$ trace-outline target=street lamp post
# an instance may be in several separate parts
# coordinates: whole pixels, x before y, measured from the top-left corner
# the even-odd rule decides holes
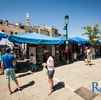
[[[67,14],[64,18],[65,20],[65,24],[66,36],[66,42],[65,40],[66,44],[66,48],[65,48],[67,52],[68,53],[67,49],[68,51],[68,28],[69,20],[69,16]],[[69,61],[69,56],[67,53],[66,57],[67,55],[67,59],[66,60],[68,65]]]

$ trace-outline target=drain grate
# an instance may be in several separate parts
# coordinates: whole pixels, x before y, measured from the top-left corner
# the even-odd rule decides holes
[[[80,96],[85,100],[92,100],[98,95],[92,92],[88,89],[84,87],[80,87],[80,88],[74,91],[74,92]]]

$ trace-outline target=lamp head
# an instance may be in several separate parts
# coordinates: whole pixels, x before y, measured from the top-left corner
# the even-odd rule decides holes
[[[65,15],[65,24],[68,24],[69,22],[69,16],[67,15]]]

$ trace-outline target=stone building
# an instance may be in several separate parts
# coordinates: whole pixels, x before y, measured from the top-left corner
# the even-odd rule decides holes
[[[15,34],[19,32],[25,32],[24,28],[19,25],[21,24],[13,24],[9,22],[7,21],[9,20],[4,20],[0,19],[0,31],[5,32],[8,34],[14,34],[15,32]]]
[[[29,26],[26,24],[19,23],[13,24],[15,23],[11,23],[7,20],[4,20],[0,19],[0,31],[5,32],[8,34],[15,34],[21,32],[19,33],[28,32],[35,32],[41,34],[47,35],[53,37],[59,36],[60,35],[58,31],[58,29],[56,29],[56,28],[52,26],[53,27],[50,27],[46,25],[35,25]],[[28,23],[28,19],[27,17],[27,21]]]
[[[34,25],[32,29],[32,31],[37,33],[47,35],[53,37],[59,36],[59,33],[57,29],[53,27],[51,27],[44,25],[36,26]]]

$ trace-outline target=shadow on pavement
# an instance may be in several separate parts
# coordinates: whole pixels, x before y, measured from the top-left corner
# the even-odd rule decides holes
[[[92,100],[98,95],[94,93],[87,88],[83,87],[81,87],[76,90],[74,92],[84,99],[87,100]]]
[[[21,91],[25,88],[26,88],[35,84],[35,82],[34,81],[30,81],[30,82],[26,84],[21,86],[20,89],[21,87],[20,91]],[[12,92],[14,93],[20,90],[16,89]]]
[[[65,86],[64,82],[61,81],[57,83],[53,88],[53,92],[58,90],[64,88]]]
[[[31,74],[30,72],[26,73],[23,73],[17,76],[17,78],[23,77]]]
[[[35,82],[34,81],[30,81],[29,83],[22,86],[21,85],[21,89],[22,89],[26,88],[35,84]]]

